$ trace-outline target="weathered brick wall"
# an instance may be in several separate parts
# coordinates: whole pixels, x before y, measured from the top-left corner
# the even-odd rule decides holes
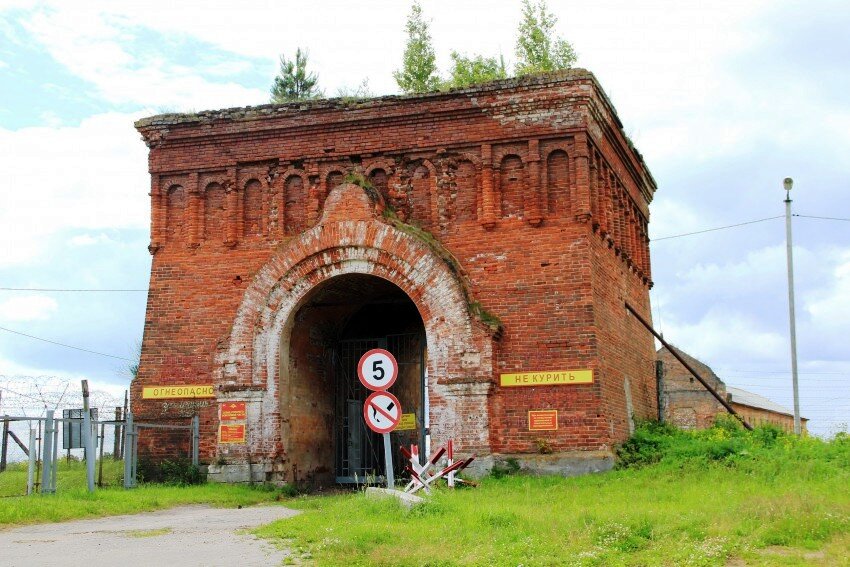
[[[753,426],[766,425],[772,425],[780,428],[789,433],[794,433],[794,419],[792,415],[782,414],[760,408],[756,408],[732,402],[731,405],[739,414]],[[802,418],[801,423],[802,433],[807,434],[807,419]]]
[[[648,204],[656,187],[638,154],[627,141],[609,102],[590,73],[577,69],[562,74],[497,82],[477,89],[348,103],[328,101],[155,117],[136,123],[150,148],[153,264],[140,373],[132,388],[135,412],[154,420],[174,415],[165,403],[140,399],[143,384],[215,383],[220,399],[248,399],[251,448],[227,447],[228,458],[285,461],[284,424],[277,386],[277,345],[289,313],[310,289],[335,276],[359,270],[396,282],[418,306],[428,337],[428,365],[435,441],[456,436],[464,448],[482,453],[513,454],[539,451],[541,437],[553,451],[608,449],[628,431],[623,379],[629,378],[634,414],[647,417],[655,411],[652,341],[623,310],[624,299],[649,316]],[[595,384],[565,387],[501,388],[496,385],[501,371],[595,369]],[[217,405],[196,401],[202,422],[202,459],[213,460],[225,450],[216,443]],[[554,432],[528,432],[528,409],[559,409],[559,429]],[[377,191],[365,201],[352,190],[330,192],[350,172],[365,176]]]
[[[702,429],[710,427],[719,413],[727,413],[722,406],[665,347],[657,352],[657,358],[661,363],[663,391],[662,412],[664,421],[685,429]],[[707,365],[677,349],[677,351],[721,396],[726,397],[726,386],[718,376]]]
[[[662,413],[664,421],[685,429],[703,429],[711,427],[718,415],[727,415],[727,411],[688,371],[670,352],[666,347],[657,352],[657,359],[661,365],[662,397]],[[677,351],[697,372],[706,381],[751,425],[771,424],[790,432],[794,430],[794,416],[735,402],[727,392],[726,385],[708,365],[677,349]],[[803,419],[803,431],[807,420]]]

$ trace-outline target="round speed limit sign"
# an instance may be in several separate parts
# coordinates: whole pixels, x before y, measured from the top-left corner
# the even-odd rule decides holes
[[[372,349],[365,353],[361,358],[358,364],[358,376],[362,384],[367,388],[374,391],[382,391],[388,389],[396,381],[398,373],[398,364],[394,356],[386,350],[382,349]]]

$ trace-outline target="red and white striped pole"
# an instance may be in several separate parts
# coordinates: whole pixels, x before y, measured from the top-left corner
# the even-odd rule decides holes
[[[447,445],[447,464],[450,468],[454,464],[453,457],[453,442],[450,438]],[[451,471],[448,475],[447,483],[450,488],[454,488],[455,484],[455,472]]]

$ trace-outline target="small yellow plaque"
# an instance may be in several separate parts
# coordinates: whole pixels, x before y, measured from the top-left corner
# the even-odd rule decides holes
[[[531,386],[559,386],[579,384],[588,384],[593,383],[593,371],[589,369],[581,370],[541,371],[500,374],[500,385],[504,387]]]
[[[157,386],[144,387],[142,394],[143,399],[163,399],[186,398],[211,398],[215,397],[213,385],[179,385]]]
[[[403,413],[398,425],[395,429],[395,431],[413,430],[416,429],[416,421],[414,413]]]

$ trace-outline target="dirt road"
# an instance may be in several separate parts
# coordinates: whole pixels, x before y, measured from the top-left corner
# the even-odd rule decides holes
[[[205,506],[189,506],[149,513],[29,526],[0,531],[0,563],[9,566],[60,565],[64,567],[137,566],[257,566],[278,565],[289,553],[242,531],[243,530],[295,515],[296,511],[280,506],[261,506],[232,509],[213,508]]]

